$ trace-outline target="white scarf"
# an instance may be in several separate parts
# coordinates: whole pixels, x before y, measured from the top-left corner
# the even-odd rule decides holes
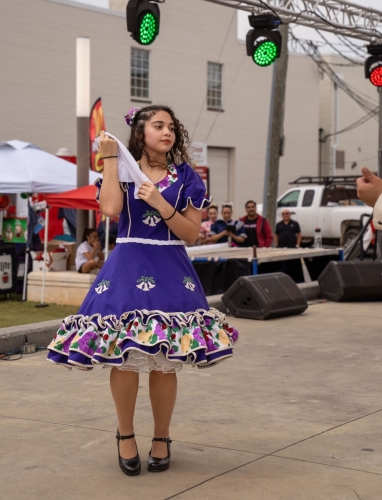
[[[134,198],[139,199],[137,193],[140,187],[143,182],[148,182],[153,184],[151,180],[140,170],[139,166],[136,161],[128,150],[122,142],[110,133],[105,132],[109,137],[115,140],[118,144],[118,177],[120,182],[134,182],[135,186],[134,193]],[[96,140],[97,147],[99,148],[99,136]]]

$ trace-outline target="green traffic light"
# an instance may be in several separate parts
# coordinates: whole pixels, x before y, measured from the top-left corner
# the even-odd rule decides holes
[[[277,48],[276,44],[272,41],[268,40],[260,44],[256,49],[253,54],[254,62],[258,65],[263,67],[271,65],[276,60],[277,56]]]
[[[158,29],[159,25],[158,20],[152,12],[146,12],[143,16],[140,23],[139,32],[139,42],[143,45],[148,45],[152,43],[155,39],[158,33]]]

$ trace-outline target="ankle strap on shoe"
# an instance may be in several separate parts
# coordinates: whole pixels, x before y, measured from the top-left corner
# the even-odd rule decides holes
[[[170,443],[172,443],[172,440],[169,438],[155,438],[155,436],[152,440],[153,442],[156,441]]]
[[[117,440],[124,440],[131,439],[135,437],[135,434],[134,433],[130,435],[126,436],[123,436],[118,433],[116,436]]]

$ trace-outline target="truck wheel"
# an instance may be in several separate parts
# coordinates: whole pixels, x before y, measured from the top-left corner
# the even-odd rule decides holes
[[[343,240],[343,246],[345,247],[349,245],[358,235],[360,231],[358,229],[354,228],[349,228],[345,233]]]

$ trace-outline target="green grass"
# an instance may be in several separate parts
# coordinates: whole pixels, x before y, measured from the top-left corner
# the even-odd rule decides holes
[[[8,327],[51,320],[60,319],[77,312],[78,308],[77,306],[69,306],[54,304],[49,304],[49,306],[40,308],[36,307],[35,308],[36,302],[21,302],[21,295],[12,294],[12,298],[6,300],[2,294],[0,294],[0,328]]]

